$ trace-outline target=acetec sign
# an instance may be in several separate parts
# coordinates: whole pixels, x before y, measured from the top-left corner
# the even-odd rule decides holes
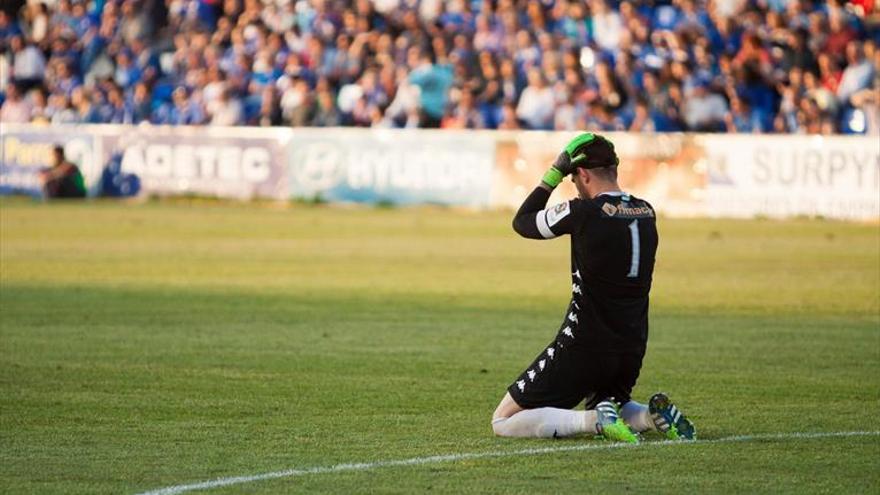
[[[284,199],[288,197],[284,152],[286,136],[273,132],[255,132],[243,133],[239,130],[188,128],[175,129],[171,132],[163,128],[139,128],[136,134],[107,135],[102,142],[102,151],[107,161],[114,157],[121,157],[121,172],[139,177],[144,193],[150,195],[169,195],[190,194],[239,199],[260,198]]]
[[[135,174],[144,179],[216,179],[234,181],[243,181],[254,184],[264,182],[271,177],[271,156],[268,149],[258,146],[247,146],[172,144],[147,144],[126,146],[123,154],[122,167],[123,171]]]

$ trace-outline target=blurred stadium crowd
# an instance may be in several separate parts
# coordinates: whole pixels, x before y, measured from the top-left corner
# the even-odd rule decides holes
[[[880,92],[880,17],[873,0],[815,2],[810,0],[532,1],[354,0],[19,0],[0,13],[0,118],[5,122],[194,124],[279,126],[349,126],[593,130],[811,133],[877,133]]]

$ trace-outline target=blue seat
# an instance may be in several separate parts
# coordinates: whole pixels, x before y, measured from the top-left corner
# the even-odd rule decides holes
[[[158,101],[161,102],[167,102],[171,101],[171,97],[173,92],[176,88],[174,84],[166,82],[157,83],[153,89],[152,96],[154,102]]]

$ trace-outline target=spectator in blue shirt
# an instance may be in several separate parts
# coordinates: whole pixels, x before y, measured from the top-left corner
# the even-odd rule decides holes
[[[764,131],[760,117],[752,112],[748,102],[735,96],[730,102],[730,111],[726,114],[724,119],[727,132],[732,133],[760,133]]]
[[[141,81],[141,71],[133,62],[130,54],[127,50],[123,50],[116,56],[116,70],[114,74],[114,80],[119,87],[129,88]]]
[[[444,113],[447,100],[448,91],[453,82],[452,68],[448,65],[432,64],[431,57],[424,51],[419,58],[419,65],[409,74],[409,82],[420,88],[420,102],[424,127],[439,127]]]

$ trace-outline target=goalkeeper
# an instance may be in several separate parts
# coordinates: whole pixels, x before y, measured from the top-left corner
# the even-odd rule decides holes
[[[523,237],[534,239],[551,239],[566,234],[570,235],[572,296],[559,331],[555,338],[510,386],[494,413],[492,423],[496,435],[514,437],[563,437],[583,433],[600,434],[611,440],[638,443],[636,433],[651,430],[659,431],[672,439],[694,439],[696,429],[662,392],[651,396],[647,406],[631,400],[630,394],[639,374],[647,343],[649,297],[658,239],[654,208],[647,202],[622,191],[617,182],[618,159],[612,143],[600,135],[583,133],[571,141],[516,213],[513,223],[514,230]],[[546,209],[546,204],[554,188],[569,174],[577,189],[580,197]],[[585,400],[585,411],[571,410]]]

